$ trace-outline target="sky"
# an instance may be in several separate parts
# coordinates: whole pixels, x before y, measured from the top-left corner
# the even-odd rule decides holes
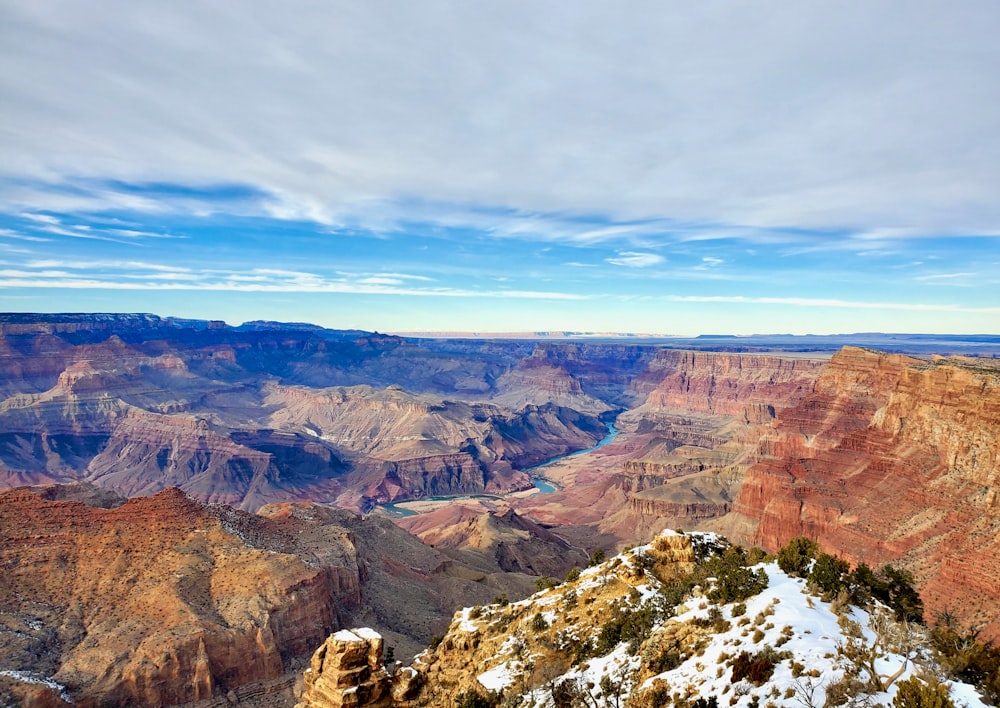
[[[0,0],[0,311],[140,312],[238,322],[265,319],[382,331],[569,331],[701,334],[897,332],[1000,333],[1000,6],[995,0],[756,2],[446,2],[217,0],[210,3],[52,0]]]

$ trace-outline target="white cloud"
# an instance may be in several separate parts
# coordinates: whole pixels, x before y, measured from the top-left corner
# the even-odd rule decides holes
[[[715,257],[702,257],[700,265],[694,267],[694,270],[702,270],[702,271],[717,267],[723,264],[725,260]]]
[[[918,276],[913,279],[920,281],[949,280],[973,278],[978,274],[977,273],[971,272],[955,272],[953,273],[946,273]]]
[[[289,7],[262,2],[198,4],[8,0],[1,11],[0,90],[5,97],[0,200],[18,209],[122,208],[158,212],[178,203],[203,212],[213,206],[181,194],[162,199],[109,187],[81,193],[44,186],[82,178],[203,185],[247,184],[266,196],[228,207],[335,224],[378,223],[382,203],[487,204],[521,213],[602,214],[618,220],[663,218],[699,223],[853,229],[876,242],[922,233],[984,233],[1000,222],[1000,105],[995,88],[1000,69],[1000,10],[994,0],[971,0],[958,12],[943,2],[908,7],[905,23],[893,3],[774,2],[733,6],[716,0],[682,6],[640,1],[625,11],[603,3],[539,4],[522,0],[491,4],[335,2]],[[576,227],[577,242],[634,237],[627,227]]]
[[[653,266],[665,262],[664,257],[658,254],[645,252],[624,251],[618,253],[617,257],[604,259],[610,264],[620,266],[636,268],[644,268]]]

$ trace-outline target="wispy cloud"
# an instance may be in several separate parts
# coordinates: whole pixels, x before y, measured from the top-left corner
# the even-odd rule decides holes
[[[279,269],[254,269],[248,272],[229,271],[214,269],[199,271],[159,267],[154,264],[130,263],[131,271],[112,275],[101,274],[89,269],[102,265],[90,262],[88,269],[66,267],[54,269],[60,262],[36,261],[36,268],[0,268],[0,288],[44,288],[126,290],[192,290],[273,293],[337,293],[421,297],[535,299],[542,300],[586,300],[588,296],[573,293],[515,288],[494,290],[432,286],[404,286],[402,278],[372,276],[328,277],[317,273]],[[107,263],[105,267],[122,268],[126,263]],[[410,276],[411,279],[423,280],[421,276]]]
[[[700,264],[694,267],[694,270],[702,270],[702,271],[717,267],[723,264],[725,260],[715,257],[707,256],[702,258]]]
[[[658,254],[646,252],[625,251],[619,252],[617,256],[606,258],[605,261],[613,265],[634,268],[645,268],[660,264],[665,261],[664,257]]]
[[[952,281],[958,279],[967,279],[976,277],[978,273],[972,272],[955,272],[953,273],[945,273],[916,276],[914,279],[918,281]]]
[[[781,305],[800,307],[811,307],[877,310],[901,310],[935,312],[960,312],[985,314],[1000,313],[1000,307],[973,307],[951,304],[872,302],[819,298],[723,296],[687,295],[671,295],[664,298],[670,301],[698,303],[719,303]]]

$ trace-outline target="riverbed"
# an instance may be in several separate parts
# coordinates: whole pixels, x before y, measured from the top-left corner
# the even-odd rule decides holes
[[[483,494],[469,495],[435,496],[401,501],[378,505],[392,516],[401,517],[413,516],[430,510],[437,507],[442,502],[470,499],[483,499],[496,501],[505,498],[504,496]],[[541,471],[545,468],[566,459],[589,454],[612,442],[619,432],[613,424],[608,424],[607,434],[594,446],[555,457],[537,465],[523,470],[530,478],[536,489],[532,494],[542,494],[551,493],[557,490],[558,486],[550,480],[546,479]],[[522,491],[514,494],[523,494]]]

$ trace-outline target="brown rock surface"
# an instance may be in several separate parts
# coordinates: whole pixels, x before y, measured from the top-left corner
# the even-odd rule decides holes
[[[379,634],[367,628],[341,630],[328,637],[312,656],[310,667],[304,672],[305,690],[295,708],[387,708],[393,704],[390,688],[390,678],[383,665],[383,639]]]
[[[427,544],[439,549],[457,549],[478,553],[496,563],[500,570],[561,578],[574,566],[584,566],[589,558],[587,553],[574,547],[555,533],[513,511],[506,504],[474,501],[452,503],[434,511],[395,520],[397,525],[411,532]]]
[[[941,609],[952,608],[965,623],[984,626],[986,636],[1000,636],[1000,506],[996,490],[1000,481],[1000,371],[987,360],[938,359],[933,362],[847,347],[834,357],[817,383],[815,392],[779,414],[780,422],[761,442],[761,460],[749,469],[736,502],[745,540],[775,550],[797,534],[819,539],[822,548],[874,566],[889,561],[913,570],[930,619]]]
[[[17,638],[6,645],[3,663],[43,673],[69,689],[75,701],[83,705],[111,703],[167,704],[200,700],[242,684],[275,678],[284,672],[283,658],[301,654],[317,644],[333,625],[335,606],[327,573],[291,555],[254,547],[253,535],[280,538],[281,534],[264,520],[205,507],[172,488],[152,497],[133,500],[113,509],[92,508],[76,502],[47,501],[27,489],[0,493],[0,554],[6,574],[0,596],[7,628]]]

